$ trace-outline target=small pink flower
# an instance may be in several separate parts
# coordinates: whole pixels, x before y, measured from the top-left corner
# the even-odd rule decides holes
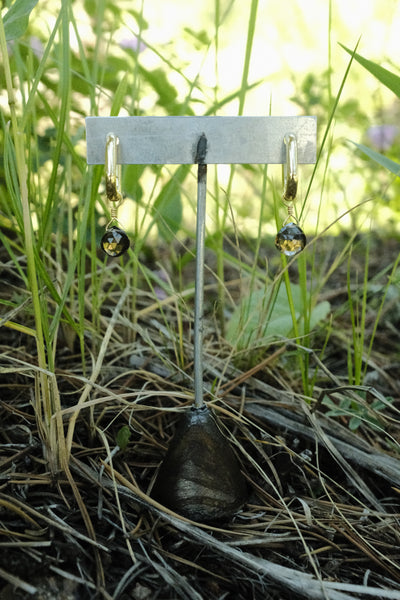
[[[141,39],[134,35],[132,35],[132,37],[122,39],[120,42],[120,46],[122,49],[131,50],[136,53],[138,53],[142,52],[146,49],[146,45]]]
[[[30,39],[30,46],[35,56],[40,60],[42,57],[44,52],[44,48],[42,43],[39,38],[35,36],[31,36]]]
[[[388,124],[381,125],[375,125],[370,127],[367,131],[367,135],[372,144],[380,151],[386,151],[391,148],[396,137],[399,132],[399,128],[397,126]]]
[[[154,287],[154,292],[156,296],[159,300],[163,300],[168,297],[167,293],[161,286],[156,284]],[[162,281],[166,283],[168,283],[169,280],[167,274],[163,269],[160,269],[154,272],[157,277]]]

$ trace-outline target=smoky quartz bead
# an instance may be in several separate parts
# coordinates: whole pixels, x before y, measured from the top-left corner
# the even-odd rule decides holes
[[[275,245],[284,255],[291,257],[303,250],[306,244],[306,237],[303,231],[297,224],[290,222],[282,227],[275,239]]]
[[[118,257],[125,253],[129,249],[130,243],[129,238],[125,231],[120,228],[116,226],[112,226],[107,229],[101,240],[101,247],[104,252],[109,256],[114,257]]]

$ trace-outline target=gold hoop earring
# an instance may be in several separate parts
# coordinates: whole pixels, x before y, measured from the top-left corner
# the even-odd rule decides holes
[[[298,221],[294,213],[294,203],[296,199],[298,183],[297,170],[297,140],[295,134],[287,134],[284,139],[286,147],[286,162],[283,167],[283,171],[284,189],[282,197],[283,202],[287,208],[288,215],[283,224],[275,239],[275,247],[287,256],[294,256],[304,249],[306,242],[306,237],[303,231],[298,225]]]
[[[130,242],[127,234],[121,227],[118,220],[118,209],[124,200],[121,191],[121,176],[122,172],[121,165],[117,160],[119,139],[114,133],[108,133],[106,140],[105,167],[106,174],[105,177],[106,197],[110,205],[110,218],[100,244],[103,251],[109,256],[114,257],[118,257],[125,253],[129,248]]]

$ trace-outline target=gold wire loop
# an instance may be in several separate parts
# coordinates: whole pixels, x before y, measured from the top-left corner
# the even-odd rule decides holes
[[[110,207],[110,219],[106,226],[106,231],[110,229],[112,226],[116,226],[121,227],[120,223],[118,219],[118,204],[113,203]]]
[[[290,133],[284,136],[284,142],[286,146],[286,161],[283,166],[283,187],[284,185],[283,198],[283,202],[292,202],[296,199],[298,181],[297,176],[297,140],[295,134]]]
[[[112,222],[113,221],[117,221],[118,219],[118,209],[116,204],[113,204],[110,209],[110,214]]]
[[[123,199],[121,189],[121,177],[122,171],[121,164],[117,163],[118,155],[119,138],[113,133],[108,133],[106,140],[105,167],[106,167],[106,195],[108,200],[116,204],[120,204]]]
[[[298,220],[294,212],[294,205],[292,204],[286,204],[287,210],[287,216],[283,224],[283,226],[284,226],[289,223],[294,223],[298,226]]]

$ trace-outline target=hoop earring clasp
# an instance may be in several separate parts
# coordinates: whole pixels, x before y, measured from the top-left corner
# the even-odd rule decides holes
[[[297,141],[296,137],[292,132],[284,136],[284,142],[286,146],[286,161],[283,166],[283,185],[284,189],[283,194],[283,198],[284,202],[293,202],[296,198],[298,182],[297,173]]]
[[[120,204],[123,199],[121,189],[121,180],[122,168],[120,163],[118,163],[118,156],[119,138],[113,133],[108,133],[106,140],[105,165],[106,165],[106,194],[108,201]]]

